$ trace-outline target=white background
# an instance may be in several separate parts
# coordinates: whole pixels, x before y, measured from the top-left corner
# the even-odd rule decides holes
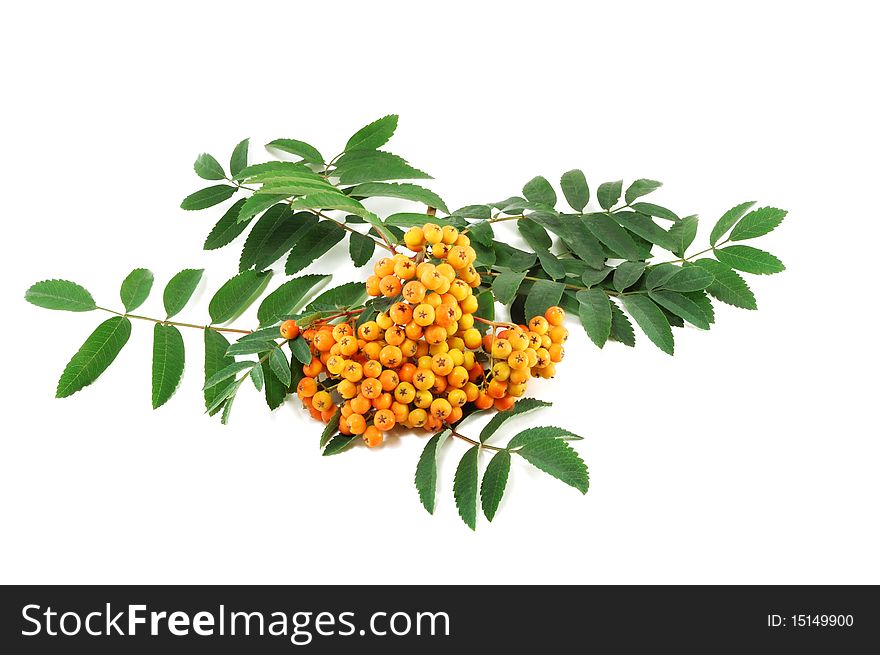
[[[869,3],[733,3],[432,3],[211,3],[19,3],[5,10],[0,47],[4,64],[3,138],[2,415],[0,580],[4,582],[203,583],[666,582],[879,583],[876,297],[878,130],[876,16]],[[781,257],[789,269],[776,277],[749,277],[761,309],[753,313],[720,305],[712,332],[676,330],[677,354],[671,359],[642,338],[636,350],[613,344],[597,351],[577,328],[557,378],[529,388],[556,406],[528,420],[569,426],[586,437],[577,446],[590,467],[592,487],[586,497],[519,462],[496,520],[472,533],[458,519],[451,496],[451,475],[464,446],[455,442],[443,455],[437,515],[425,514],[411,482],[424,436],[404,436],[380,449],[322,459],[316,446],[320,427],[290,405],[270,415],[254,391],[241,393],[229,428],[201,414],[201,334],[187,334],[189,367],[179,391],[162,410],[150,410],[150,327],[140,322],[119,359],[95,385],[67,400],[53,400],[55,382],[65,363],[102,316],[46,312],[23,302],[24,289],[41,278],[68,277],[88,287],[100,303],[118,306],[118,282],[136,265],[153,269],[159,286],[183,267],[206,267],[207,285],[180,318],[204,322],[209,294],[236,271],[237,246],[206,254],[200,245],[220,211],[184,213],[180,199],[202,185],[190,167],[197,153],[208,150],[226,163],[233,144],[250,135],[255,157],[265,156],[259,145],[277,137],[304,138],[332,156],[361,125],[392,111],[402,114],[398,134],[387,147],[435,176],[433,186],[452,207],[506,197],[537,173],[555,180],[567,168],[583,167],[594,190],[602,180],[650,177],[666,183],[650,200],[703,217],[698,246],[722,211],[746,199],[789,209],[785,223],[758,244]],[[312,267],[342,282],[359,278],[341,256]],[[159,292],[141,309],[159,313]]]

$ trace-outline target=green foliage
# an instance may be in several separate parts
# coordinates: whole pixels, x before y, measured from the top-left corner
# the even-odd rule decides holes
[[[502,497],[504,493],[509,475],[511,460],[510,452],[506,450],[499,450],[491,459],[485,471],[480,488],[480,492],[482,508],[487,520],[492,521],[496,513]]]
[[[576,297],[579,304],[578,316],[585,331],[593,343],[601,349],[611,335],[612,327],[612,305],[606,293],[601,289],[578,290]]]
[[[356,197],[383,197],[403,199],[421,203],[439,209],[445,213],[450,213],[444,201],[434,192],[421,186],[410,183],[369,182],[356,185],[350,191],[350,195]]]
[[[205,188],[195,192],[184,199],[180,205],[183,210],[202,210],[216,205],[232,197],[238,188],[233,186],[222,184]]]
[[[539,408],[551,406],[552,403],[533,398],[520,398],[509,411],[497,413],[487,424],[480,433],[479,439],[481,443],[487,442],[505,422],[518,415],[532,411]]]
[[[324,448],[330,440],[337,432],[341,417],[341,407],[337,407],[330,420],[326,425],[321,435],[319,442],[319,447]]]
[[[144,268],[139,268],[133,270],[122,282],[120,290],[120,298],[126,312],[130,312],[142,305],[149,296],[154,281],[154,277],[152,272]]]
[[[671,251],[678,257],[683,257],[687,249],[694,241],[698,227],[698,218],[695,216],[688,216],[677,221],[669,230],[669,235],[672,245]]]
[[[243,197],[235,203],[229,208],[215,225],[204,242],[203,249],[208,250],[218,249],[230,243],[246,229],[249,221],[238,222],[238,217],[245,200]]]
[[[163,292],[163,302],[167,318],[170,318],[181,312],[191,298],[203,276],[203,269],[184,269],[171,278],[167,284]]]
[[[376,246],[375,240],[358,232],[354,232],[350,234],[349,245],[349,253],[353,263],[357,267],[361,267],[367,264],[372,257]]]
[[[349,436],[340,434],[338,434],[331,439],[330,439],[323,451],[321,455],[328,456],[338,454],[350,448],[360,437],[356,435]]]
[[[387,143],[393,135],[397,127],[399,115],[388,115],[363,127],[350,137],[345,147],[345,152],[352,152],[358,150],[375,150]]]
[[[736,206],[727,211],[715,224],[710,234],[710,244],[714,247],[722,236],[728,232],[745,214],[755,204],[755,201],[749,201]]]
[[[523,189],[523,194],[526,199],[533,203],[554,207],[557,201],[557,196],[552,186],[545,177],[537,176],[526,183]]]
[[[756,310],[757,306],[755,297],[743,278],[725,264],[708,258],[698,259],[694,264],[711,274],[715,280],[707,287],[708,293],[722,302],[745,309]]]
[[[546,280],[539,280],[534,283],[526,297],[524,310],[527,319],[544,314],[547,308],[554,306],[559,304],[564,288],[562,283]]]
[[[769,207],[764,207],[750,212],[743,217],[733,228],[730,235],[730,241],[738,241],[756,238],[764,235],[775,229],[782,221],[788,212],[780,209]]]
[[[96,309],[96,304],[91,294],[83,287],[73,282],[55,279],[42,281],[33,285],[26,291],[25,298],[28,302],[45,309],[72,311],[76,312],[91,311]]]
[[[662,186],[662,183],[657,181],[646,179],[638,179],[631,184],[627,189],[625,193],[625,201],[627,205],[631,205],[636,199],[652,192]]]
[[[368,182],[413,179],[431,179],[430,175],[409,165],[403,158],[388,152],[376,150],[357,150],[348,152],[338,160],[334,173],[339,179],[342,184],[357,184]]]
[[[456,505],[461,518],[472,530],[476,530],[477,495],[478,479],[479,475],[478,466],[479,446],[472,446],[463,456],[459,463],[454,476],[453,491]]]
[[[783,271],[785,267],[781,261],[772,254],[759,249],[744,245],[734,245],[715,250],[715,255],[719,261],[736,270],[754,274],[775,274]]]
[[[589,201],[590,197],[590,191],[584,174],[581,170],[576,169],[565,172],[562,176],[560,185],[567,202],[571,208],[578,212],[582,211]]]
[[[128,341],[131,331],[131,321],[126,317],[114,316],[101,323],[85,341],[66,366],[58,382],[56,393],[57,398],[68,397],[94,382],[111,364]]]
[[[259,272],[252,270],[246,270],[236,275],[223,284],[210,300],[209,305],[209,312],[212,324],[221,324],[229,321],[247,308],[266,285],[271,277],[271,272]]]
[[[435,507],[435,503],[437,476],[437,456],[440,449],[450,435],[451,430],[444,430],[429,439],[418,461],[414,481],[421,501],[428,513],[433,514]]]
[[[597,199],[602,209],[609,210],[619,201],[622,190],[622,180],[617,181],[601,183],[597,191]]]
[[[667,354],[672,355],[674,351],[673,337],[668,319],[660,309],[651,299],[644,295],[633,294],[622,296],[623,305],[641,329],[655,345]]]
[[[291,250],[285,266],[285,273],[292,276],[307,267],[341,241],[345,234],[343,228],[331,221],[323,220],[315,224],[303,233],[297,235],[296,241]]]
[[[206,153],[202,153],[196,159],[194,165],[194,169],[197,175],[203,179],[215,181],[225,179],[225,174],[223,168],[214,157]]]
[[[492,285],[492,290],[497,301],[505,305],[510,304],[516,296],[517,292],[525,277],[526,273],[515,271],[504,271],[494,278]]]
[[[218,372],[235,363],[234,358],[226,355],[226,351],[229,346],[228,340],[220,333],[206,328],[204,332],[204,377],[205,381],[204,396],[205,406],[208,413],[212,413],[211,408],[215,406],[216,401],[220,397],[222,402],[224,387],[217,387],[213,386],[209,388],[207,384]],[[230,385],[225,385],[226,389]]]
[[[304,162],[317,164],[323,164],[324,160],[323,157],[317,149],[305,142],[293,139],[276,139],[265,145],[268,148],[272,148],[301,157]]]
[[[249,139],[246,138],[237,144],[233,150],[230,159],[230,173],[233,178],[239,175],[241,171],[247,167],[248,161]]]
[[[585,494],[589,487],[589,478],[587,468],[583,461],[578,455],[564,440],[556,438],[546,438],[531,441],[513,452],[522,457],[539,469],[571,486]]]
[[[156,409],[166,403],[177,389],[184,370],[185,360],[185,352],[183,338],[179,330],[174,326],[156,323],[154,329],[152,368],[152,408]]]
[[[330,279],[331,275],[306,275],[289,280],[267,295],[259,307],[257,314],[261,327],[276,322],[292,314],[303,305],[307,294],[317,285]]]
[[[261,270],[270,266],[292,248],[299,238],[318,223],[318,218],[309,212],[295,213],[283,205],[275,205],[266,211],[257,222],[245,241],[239,264],[239,270],[244,270],[252,267]]]

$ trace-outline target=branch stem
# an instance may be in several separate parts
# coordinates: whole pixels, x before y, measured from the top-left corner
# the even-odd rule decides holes
[[[165,319],[161,319],[128,313],[123,313],[107,308],[101,307],[97,307],[97,309],[122,317],[147,321],[159,324],[180,327],[194,328],[201,330],[207,329],[218,332],[226,332],[242,334],[250,334],[254,331],[243,329],[218,327],[210,325],[201,325],[189,323],[173,321]]]

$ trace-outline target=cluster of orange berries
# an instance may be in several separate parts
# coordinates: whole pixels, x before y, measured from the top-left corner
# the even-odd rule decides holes
[[[339,432],[348,435],[361,435],[370,448],[381,444],[385,433],[397,425],[434,431],[461,420],[465,404],[472,403],[479,409],[509,410],[522,394],[532,376],[552,377],[564,353],[562,345],[569,333],[562,325],[566,313],[559,307],[550,307],[543,316],[532,317],[526,325],[507,325],[504,329],[484,335],[474,325],[478,301],[472,290],[480,285],[480,276],[473,266],[476,254],[467,237],[451,226],[428,224],[410,229],[404,236],[406,246],[416,254],[412,258],[402,253],[378,261],[366,283],[368,295],[398,299],[373,319],[356,326],[354,312],[348,322],[315,324],[302,332],[314,355],[310,363],[303,366],[304,376],[297,385],[297,395],[315,418],[328,422],[339,408]],[[299,329],[293,320],[280,325],[283,338],[298,337]]]

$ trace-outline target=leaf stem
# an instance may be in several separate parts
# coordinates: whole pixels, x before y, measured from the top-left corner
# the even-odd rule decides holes
[[[143,320],[159,324],[172,326],[193,328],[202,330],[206,329],[218,332],[226,332],[242,334],[252,334],[253,330],[249,330],[234,328],[229,328],[217,327],[209,325],[200,325],[161,319],[128,313],[123,313],[107,308],[98,306],[97,309],[119,316],[134,319]]]
[[[567,283],[563,283],[565,288],[579,290],[588,290],[595,287],[589,287],[571,284]],[[533,281],[547,281],[544,279],[531,276],[526,276],[522,279]],[[502,273],[491,271],[487,271],[480,274],[482,275],[486,274],[492,276],[497,276]],[[619,294],[613,291],[607,289],[603,289],[609,296],[618,296]]]
[[[527,217],[524,215],[515,215],[513,216],[502,216],[489,219],[481,222],[491,224],[511,220],[520,220]],[[466,234],[470,231],[471,227],[469,226],[461,231],[460,234]]]
[[[458,432],[449,425],[444,423],[444,426],[449,430],[452,435],[474,446],[478,446],[483,449],[494,451],[501,451],[506,449],[482,443],[464,435]]]

